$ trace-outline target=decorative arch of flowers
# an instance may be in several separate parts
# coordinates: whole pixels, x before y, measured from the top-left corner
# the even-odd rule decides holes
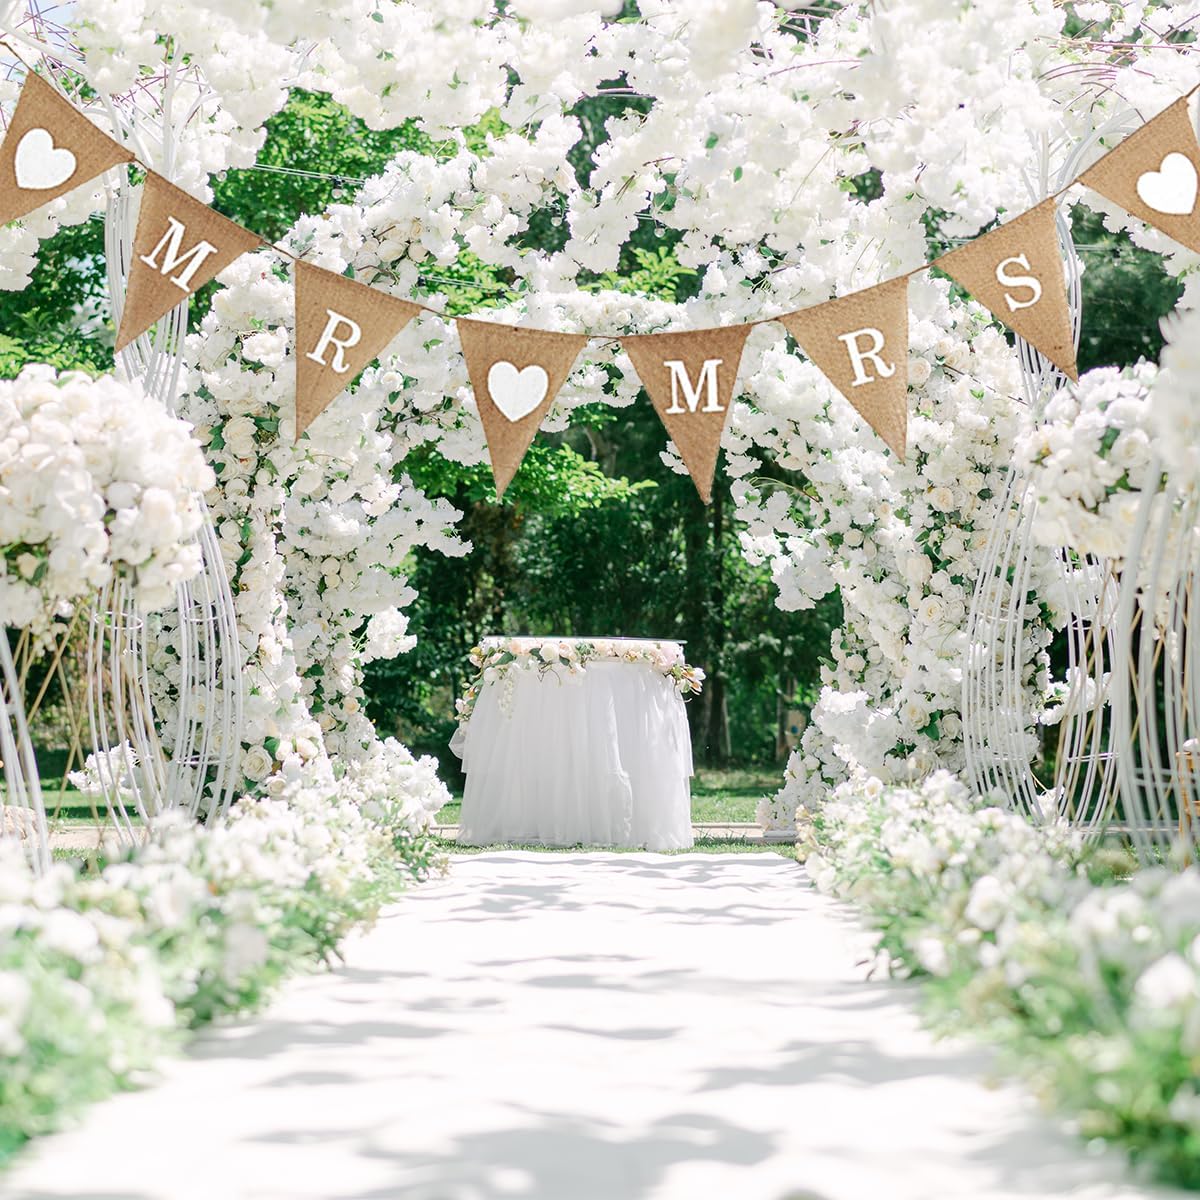
[[[1004,0],[948,6],[935,0],[846,3],[817,18],[788,5],[747,0],[640,0],[637,5],[560,0],[306,4],[207,3],[180,9],[161,0],[77,0],[71,30],[91,86],[117,104],[181,104],[195,72],[209,88],[175,155],[175,180],[205,200],[213,172],[251,164],[291,84],[325,90],[377,129],[412,120],[439,143],[437,155],[403,151],[349,202],[299,220],[284,244],[313,263],[436,305],[429,283],[466,253],[514,278],[502,317],[558,330],[643,332],[729,323],[824,300],[924,262],[930,228],[942,239],[966,237],[1044,194],[1056,163],[1101,122],[1130,108],[1152,113],[1195,84],[1195,60],[1174,32],[1195,26],[1200,2],[1118,4]],[[910,460],[899,464],[817,372],[765,327],[750,335],[725,448],[747,557],[772,568],[782,608],[805,608],[836,586],[846,606],[819,701],[781,792],[761,805],[762,823],[782,828],[855,767],[891,779],[962,764],[961,675],[972,586],[988,541],[1009,519],[1002,483],[1030,420],[1014,351],[984,313],[934,278],[911,285]],[[236,595],[247,692],[243,775],[253,787],[280,792],[316,761],[369,762],[384,772],[402,749],[380,742],[362,710],[362,665],[407,649],[405,559],[416,548],[465,555],[452,506],[424,495],[403,472],[405,455],[423,444],[460,463],[484,462],[486,449],[450,319],[428,314],[412,321],[384,360],[293,443],[290,287],[277,256],[265,250],[230,267],[200,329],[187,342],[179,412],[192,422],[219,481],[209,500]],[[703,277],[699,295],[681,305],[580,285],[613,268],[639,221],[678,233],[677,259]],[[553,407],[545,428],[561,431],[581,404],[631,405],[638,383],[615,348],[590,346]],[[41,238],[95,209],[85,188],[0,235],[0,283],[21,286]],[[1049,548],[1039,569],[1048,601],[1022,631],[1023,684],[1032,717],[1052,690],[1046,653],[1056,619]],[[581,131],[577,102],[600,93],[644,97],[646,103],[610,119],[585,180],[567,165]],[[1159,251],[1193,294],[1192,256],[1133,221],[1134,240]],[[548,211],[562,224],[562,246],[535,250],[523,240],[533,218]],[[767,463],[803,479],[795,489],[763,482]],[[1130,220],[1095,196],[1079,194],[1115,227]],[[468,140],[463,130],[487,117],[490,133]],[[19,3],[5,24],[21,30]]]

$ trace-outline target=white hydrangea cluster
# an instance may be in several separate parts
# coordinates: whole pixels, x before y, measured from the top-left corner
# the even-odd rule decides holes
[[[1161,456],[1174,485],[1185,491],[1200,486],[1200,405],[1196,402],[1200,392],[1200,309],[1180,309],[1162,325],[1166,343],[1160,359],[1161,371],[1153,382],[1148,422],[1155,449]]]
[[[430,500],[395,470],[414,441],[396,433],[412,401],[391,412],[386,387],[400,388],[401,380],[376,371],[319,420],[319,436],[294,443],[291,285],[272,272],[266,255],[243,259],[225,274],[226,285],[187,351],[191,373],[180,408],[195,424],[220,482],[208,498],[221,549],[235,591],[242,648],[246,658],[246,752],[241,772],[251,785],[262,785],[275,773],[283,782],[312,769],[329,753],[353,758],[374,753],[375,734],[362,712],[362,665],[370,658],[410,648],[402,609],[416,597],[402,572],[408,555],[418,545],[461,556],[471,548],[452,533],[459,513],[443,500]]]
[[[174,601],[176,587],[197,575],[202,561],[194,538],[202,519],[196,496],[211,486],[214,478],[185,422],[166,413],[136,385],[107,376],[94,380],[81,373],[56,374],[51,367],[29,366],[15,380],[0,382],[0,543],[5,547],[0,578],[0,613],[5,623],[47,637],[51,622],[116,577],[126,581],[142,610],[161,608]]]
[[[1013,397],[1021,386],[1014,359],[1004,339],[976,308],[951,301],[944,285],[923,278],[912,283],[913,319],[910,334],[910,454],[903,465],[890,455],[813,366],[781,349],[768,353],[746,390],[753,402],[735,410],[733,470],[748,477],[769,460],[802,473],[811,484],[802,495],[743,481],[734,488],[739,512],[747,524],[743,542],[752,561],[770,562],[785,607],[804,608],[839,586],[846,620],[832,641],[833,665],[822,672],[823,693],[788,768],[785,789],[760,805],[759,818],[768,827],[788,827],[797,808],[817,805],[852,766],[889,780],[918,777],[936,766],[962,766],[962,667],[967,653],[966,620],[973,590],[1002,502],[1005,477],[1024,415]],[[1025,631],[1024,661],[1040,668],[1051,631],[1038,616]],[[1045,677],[1028,671],[1030,713],[1036,712]]]
[[[806,867],[819,889],[849,895],[870,910],[885,909],[900,893],[924,891],[933,898],[928,908],[950,924],[911,937],[914,961],[893,960],[888,967],[899,974],[921,969],[935,975],[947,972],[954,943],[977,948],[986,940],[1002,947],[1006,936],[1014,933],[1031,906],[1055,909],[1072,893],[1072,876],[1061,868],[1063,861],[1080,857],[1084,845],[1081,835],[1064,827],[1037,827],[1007,807],[1002,796],[994,807],[981,803],[957,777],[943,769],[910,786],[891,786],[861,771],[835,789],[819,815],[819,833],[810,822],[803,827]]]
[[[1014,451],[1016,465],[1028,476],[1037,501],[1034,533],[1047,547],[1070,546],[1074,551],[1120,562],[1126,552],[1144,490],[1158,491],[1160,482],[1151,469],[1156,451],[1149,429],[1157,367],[1144,361],[1129,369],[1103,368],[1086,372],[1077,383],[1064,386],[1047,402],[1041,422],[1020,437]]]

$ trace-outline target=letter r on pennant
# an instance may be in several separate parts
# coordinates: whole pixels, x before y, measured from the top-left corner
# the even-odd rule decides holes
[[[895,365],[886,363],[880,356],[885,344],[885,338],[881,331],[872,327],[866,327],[838,336],[838,340],[845,343],[854,372],[853,387],[857,387],[877,381],[881,378],[889,378],[895,374]],[[869,359],[878,374],[872,375],[867,373],[866,364]],[[870,345],[864,349],[858,344],[861,338],[870,338]]]
[[[167,230],[149,255],[142,255],[138,260],[167,277],[182,290],[190,293],[192,279],[208,257],[217,251],[217,247],[206,240],[200,240],[186,252],[181,249],[186,230],[185,226],[174,217],[169,216]],[[161,253],[163,260],[161,268],[157,260]],[[173,276],[172,273],[178,269],[179,273]]]
[[[326,309],[328,320],[314,350],[306,354],[306,358],[324,366],[329,366],[340,375],[349,371],[349,364],[345,361],[344,351],[358,344],[362,336],[361,326],[350,318],[330,309]],[[333,346],[333,359],[331,364],[325,361],[329,348]],[[341,326],[345,326],[345,333],[339,337],[338,332]]]
[[[695,385],[690,381],[684,361],[678,360],[666,360],[663,365],[669,370],[671,376],[672,400],[666,412],[672,415],[684,414],[685,409],[680,403],[681,392],[688,412],[720,412],[725,411],[719,400],[717,368],[723,363],[723,359],[709,359],[704,362]],[[706,394],[703,409],[699,408],[702,388]]]

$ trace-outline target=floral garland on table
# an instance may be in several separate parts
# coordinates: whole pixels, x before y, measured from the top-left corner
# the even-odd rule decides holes
[[[924,977],[932,1014],[941,1026],[996,1042],[1050,1103],[1074,1116],[1082,1135],[1112,1141],[1168,1182],[1200,1188],[1200,1093],[1195,1065],[1200,1054],[1200,869],[1145,868],[1125,879],[1132,864],[1121,854],[1089,848],[1076,833],[1061,827],[1034,827],[995,799],[973,797],[962,782],[944,770],[913,786],[892,786],[860,774],[838,788],[819,813],[803,815],[800,852],[815,886],[859,905],[876,935],[877,962],[893,975]]]
[[[680,695],[687,697],[701,692],[705,675],[702,669],[687,664],[680,646],[674,643],[571,640],[548,639],[540,643],[519,639],[477,645],[470,651],[470,660],[477,671],[456,703],[457,718],[463,726],[468,722],[484,683],[495,682],[502,684],[500,703],[503,712],[510,712],[516,671],[534,671],[541,677],[562,672],[569,678],[583,675],[589,663],[608,661],[648,665],[664,676],[672,679]]]

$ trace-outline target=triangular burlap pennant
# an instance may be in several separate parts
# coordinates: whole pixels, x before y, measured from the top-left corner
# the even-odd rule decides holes
[[[456,322],[490,455],[498,500],[516,473],[540,425],[588,339],[586,335],[572,335],[459,318]]]
[[[1200,150],[1185,96],[1110,151],[1081,176],[1081,182],[1194,251],[1200,252]]]
[[[745,342],[752,326],[744,325],[685,332],[626,336],[620,340],[668,433],[675,444],[705,504],[709,503],[721,438],[730,413],[733,390]]]
[[[907,277],[901,277],[859,292],[778,317],[807,355],[849,401],[902,461],[906,456],[907,429],[908,319]]]
[[[1076,351],[1056,225],[1057,199],[1048,199],[1023,215],[939,258],[934,264],[959,283],[996,316],[1071,378],[1077,380]]]
[[[158,175],[150,171],[143,190],[123,311],[116,341],[118,351],[241,256],[262,244],[259,236],[224,217]]]
[[[294,276],[296,345],[296,434],[297,438],[420,311],[420,306],[304,262],[297,262]]]
[[[0,151],[0,225],[16,220],[89,181],[117,164],[133,161],[133,154],[102,132],[43,79],[29,71]]]

